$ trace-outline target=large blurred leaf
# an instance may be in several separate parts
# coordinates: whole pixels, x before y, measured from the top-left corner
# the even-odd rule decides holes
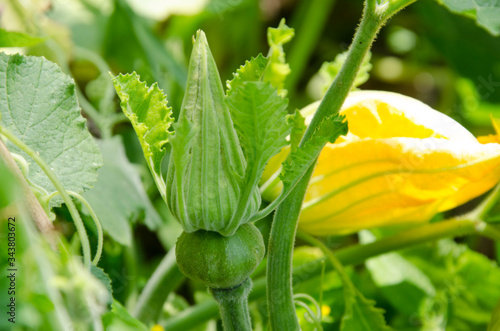
[[[98,148],[85,126],[85,120],[80,114],[80,109],[77,102],[74,81],[62,72],[60,68],[43,58],[37,57],[27,57],[19,55],[7,55],[0,52],[0,103],[1,125],[8,129],[39,155],[54,171],[65,188],[80,193],[91,188],[93,183],[97,178],[97,169],[102,165],[102,158]],[[8,143],[9,150],[20,154],[31,163],[29,171],[30,180],[50,192],[54,192],[55,188],[38,165],[31,161],[28,155],[12,144]]]
[[[346,308],[343,316],[340,331],[349,331],[353,330],[360,331],[388,331],[392,329],[386,325],[382,309],[375,307],[376,302],[365,298],[356,288],[352,293],[346,296]]]
[[[446,9],[432,1],[423,0],[416,3],[411,7],[417,14],[419,20],[416,30],[421,37],[419,42],[424,43],[430,42],[434,48],[443,56],[445,61],[460,75],[471,79],[478,89],[482,100],[492,103],[500,101],[500,72],[497,67],[500,60],[500,38],[495,38],[482,29],[478,27],[470,20],[461,16],[449,14]],[[453,109],[443,109],[443,111],[449,110],[456,111],[458,107],[454,105]],[[434,62],[440,59],[433,59]]]
[[[32,46],[44,41],[44,38],[35,37],[24,33],[11,31],[7,31],[4,29],[0,29],[0,47],[19,47]]]
[[[111,311],[107,313],[103,316],[103,322],[105,330],[112,331],[147,331],[149,330],[142,322],[131,316],[127,309],[120,304],[117,300],[113,300],[111,307]]]
[[[500,35],[500,1],[494,0],[436,0],[440,3],[446,6],[451,12],[469,17],[476,20],[477,24],[482,27],[493,35],[497,36]]]
[[[492,317],[489,324],[488,325],[488,331],[493,331],[500,330],[500,300],[492,314]]]
[[[98,143],[104,158],[104,165],[99,171],[99,175],[98,180],[95,184],[93,189],[85,193],[84,196],[91,205],[99,218],[104,231],[119,243],[126,245],[130,245],[132,236],[132,223],[138,219],[144,218],[145,223],[150,229],[154,229],[161,223],[161,219],[152,205],[150,200],[144,190],[144,188],[136,168],[130,163],[126,157],[123,145],[120,138],[116,137],[112,139],[99,141]]]
[[[185,64],[180,63],[157,37],[153,33],[152,29],[143,18],[139,17],[128,5],[125,0],[115,1],[115,9],[109,20],[103,44],[104,48],[104,54],[110,63],[119,70],[132,71],[138,71],[141,75],[149,83],[158,82],[161,87],[170,92],[173,87],[173,82],[176,86],[185,87],[187,76],[187,70]]]
[[[405,314],[411,314],[418,311],[420,306],[425,298],[435,296],[436,292],[434,287],[424,272],[397,253],[391,253],[370,259],[365,263],[370,272],[375,283],[381,290],[394,307]]]
[[[435,245],[426,245],[403,252],[403,256],[427,274],[440,295],[433,300],[448,306],[449,314],[446,330],[485,330],[492,312],[500,298],[500,269],[497,264],[481,254],[473,251],[462,245],[457,244],[450,240],[441,240]]]

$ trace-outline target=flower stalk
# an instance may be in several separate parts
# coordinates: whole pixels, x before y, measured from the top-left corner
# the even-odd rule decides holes
[[[287,330],[301,330],[296,314],[293,300],[292,277],[292,258],[297,225],[300,213],[300,206],[304,199],[309,180],[314,170],[315,162],[307,171],[295,188],[278,208],[276,213],[271,231],[269,242],[267,278],[269,288],[274,289],[267,292],[267,297],[271,328],[276,329],[283,328]],[[356,32],[345,62],[336,78],[328,90],[305,133],[300,143],[301,147],[314,138],[314,136],[324,119],[338,112],[347,96],[365,57],[380,29],[388,18],[415,0],[399,0],[387,2],[380,6],[376,0],[366,0],[361,22]],[[276,298],[280,298],[279,302],[275,302]]]
[[[211,293],[218,304],[223,325],[225,331],[251,331],[251,323],[248,306],[248,298],[252,285],[250,278],[247,278],[244,282],[235,288],[227,289],[210,289]]]
[[[271,328],[276,329],[283,328],[287,330],[300,330],[293,299],[292,278],[292,257],[296,231],[301,207],[309,181],[314,169],[314,163],[293,191],[277,209],[270,235],[269,244],[267,271],[268,288],[274,289],[268,292],[267,297]],[[379,16],[375,14],[375,8],[367,4],[364,9],[363,18],[352,43],[345,63],[335,80],[331,85],[304,135],[300,144],[302,146],[311,139],[324,118],[339,111],[352,85],[364,58],[383,23]],[[276,302],[276,298],[281,298]]]

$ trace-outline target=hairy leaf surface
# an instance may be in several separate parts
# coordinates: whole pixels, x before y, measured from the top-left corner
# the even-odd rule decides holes
[[[85,120],[81,115],[77,100],[74,81],[52,62],[40,57],[30,57],[0,53],[0,108],[1,120],[0,124],[13,133],[40,156],[52,169],[66,189],[80,193],[91,188],[97,177],[97,170],[102,164],[102,158],[97,145],[85,126]],[[29,172],[29,180],[49,192],[57,191],[40,167],[30,159],[28,155],[8,141],[7,145],[10,151],[20,154],[30,163]]]
[[[227,100],[230,107],[231,115],[238,134],[249,169],[256,169],[256,179],[258,180],[268,160],[280,151],[283,147],[287,145],[286,137],[290,134],[291,126],[286,119],[287,115],[287,100],[278,95],[276,89],[272,87],[269,83],[259,82],[246,82],[229,96]],[[249,183],[248,184],[253,185],[256,183]]]

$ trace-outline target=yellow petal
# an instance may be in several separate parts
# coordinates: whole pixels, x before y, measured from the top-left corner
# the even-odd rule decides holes
[[[299,225],[304,230],[318,235],[347,233],[367,228],[427,221],[439,212],[453,208],[487,191],[500,181],[500,143],[482,144],[468,131],[454,120],[415,99],[394,93],[375,91],[361,91],[351,93],[344,103],[341,113],[347,117],[350,132],[337,140],[335,144],[328,144],[322,152],[307,191]],[[263,196],[266,199],[273,199],[281,192],[281,186],[275,175],[280,172],[277,163],[273,163],[267,174],[274,172],[274,178],[267,181]],[[319,103],[314,103],[302,110],[307,125]],[[279,159],[283,159],[289,151],[283,151]]]
[[[477,138],[479,142],[483,144],[494,143],[500,143],[500,139],[498,135],[489,134],[491,135],[484,136],[480,136]]]
[[[435,110],[418,100],[397,93],[381,91],[356,91],[350,93],[340,112],[347,117],[350,134],[363,138],[367,137],[374,138],[404,137],[423,138],[433,137],[457,140],[476,141],[475,137],[465,128],[451,118]],[[301,111],[306,118],[306,124],[309,124],[315,111],[319,105],[319,101],[308,106]]]
[[[306,196],[299,226],[304,230],[316,234],[335,234],[355,231],[372,227],[428,221],[435,213],[455,207],[489,190],[500,180],[500,145],[496,144],[481,145],[477,142],[457,144],[452,141],[440,138],[393,138],[377,139],[365,138],[339,144],[330,144],[323,150],[312,178]]]

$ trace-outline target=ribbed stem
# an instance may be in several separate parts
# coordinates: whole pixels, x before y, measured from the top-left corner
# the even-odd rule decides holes
[[[274,331],[280,329],[293,330],[300,330],[294,304],[292,286],[292,260],[295,237],[301,207],[309,181],[314,169],[314,163],[295,188],[277,209],[270,235],[268,253],[268,264],[267,277],[269,289],[267,296],[271,327]],[[374,14],[374,10],[368,2],[360,25],[354,37],[345,63],[327,92],[302,139],[300,146],[312,139],[320,124],[323,119],[339,111],[350,90],[360,66],[382,24],[379,16]]]
[[[248,278],[240,285],[231,289],[210,289],[211,292],[218,304],[223,325],[225,331],[252,331],[248,305],[248,296],[252,286],[250,278]]]

